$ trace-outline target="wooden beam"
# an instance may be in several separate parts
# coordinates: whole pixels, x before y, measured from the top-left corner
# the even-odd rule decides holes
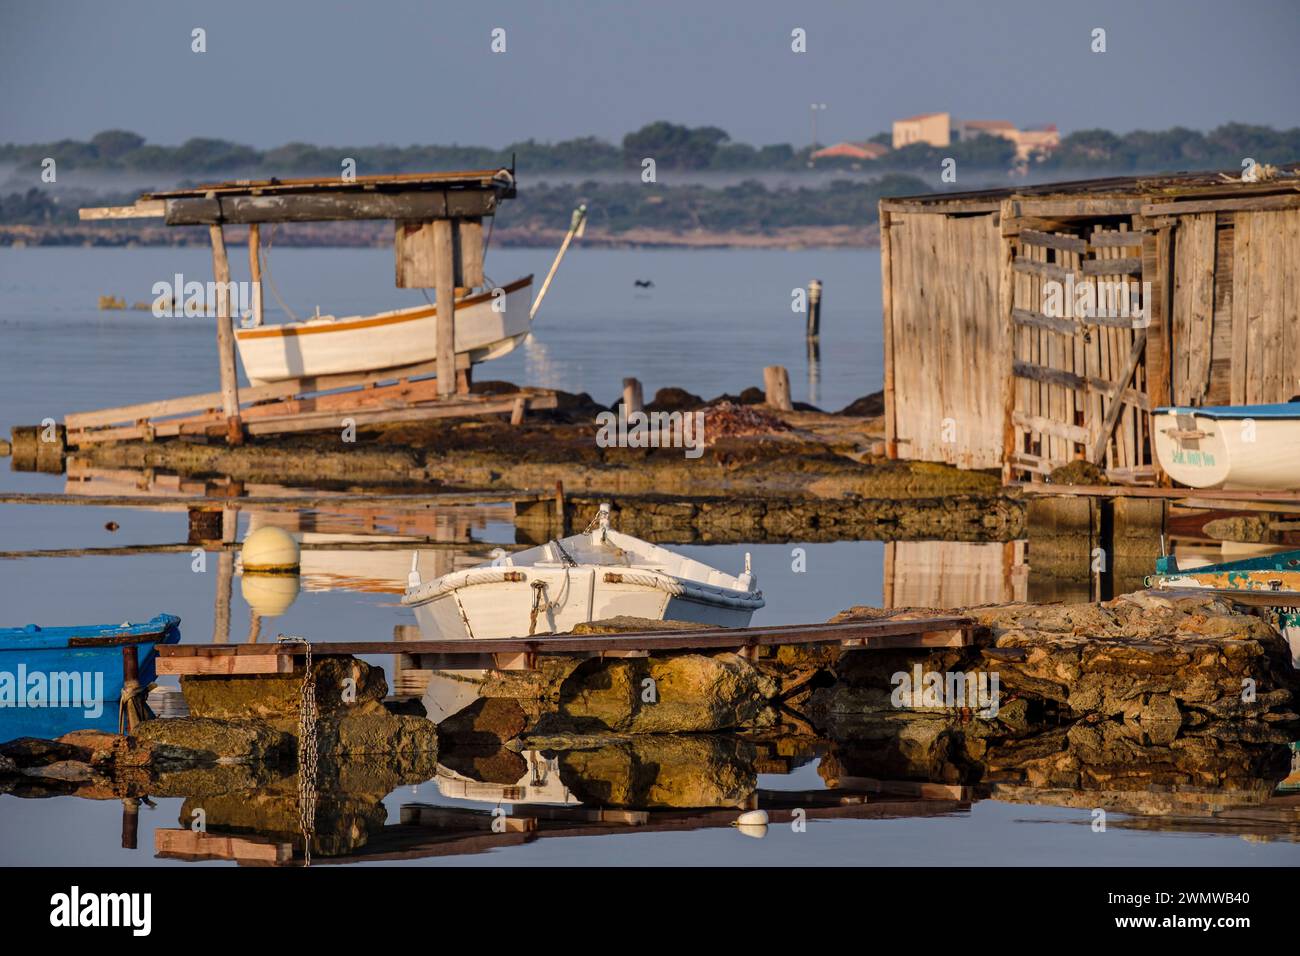
[[[223,675],[292,674],[294,669],[293,657],[275,652],[275,644],[241,645],[219,644],[214,646],[230,648],[251,646],[259,648],[260,653],[216,656],[156,657],[156,672],[160,675]]]
[[[1073,236],[1059,235],[1022,227],[1019,231],[1019,236],[1022,242],[1028,244],[1084,254],[1087,250],[1087,241],[1081,238]]]
[[[440,395],[447,398],[456,392],[455,362],[455,250],[457,225],[448,219],[439,219],[433,223],[434,249],[437,352],[437,373]]]
[[[867,648],[910,646],[952,646],[953,631],[971,631],[973,620],[956,614],[915,619],[879,618],[828,624],[805,624],[740,628],[717,627],[666,631],[657,630],[601,635],[546,635],[532,638],[460,639],[372,642],[324,642],[312,644],[313,657],[391,654],[437,654],[596,653],[620,650],[665,650],[778,646],[787,644],[840,643],[847,640],[864,641]],[[170,659],[264,655],[271,649],[290,658],[307,653],[302,644],[254,645],[213,645],[177,644],[158,647],[159,665],[164,657]]]
[[[1274,211],[1300,208],[1300,193],[1292,192],[1275,195],[1213,199],[1190,201],[1150,203],[1142,206],[1142,215],[1150,217],[1166,215],[1183,215],[1207,213],[1247,211]]]
[[[396,193],[365,192],[246,196],[222,196],[167,199],[165,220],[167,225],[209,225],[217,223],[237,224],[378,219],[409,220],[432,220],[494,215],[497,204],[496,190],[427,190]]]
[[[148,218],[160,218],[165,215],[166,205],[164,200],[140,200],[129,206],[95,207],[83,207],[78,210],[80,220],[86,221],[97,220],[114,220]]]
[[[215,279],[217,286],[217,341],[222,408],[225,417],[227,442],[232,445],[242,444],[243,436],[240,414],[233,325],[230,300],[230,272],[222,226],[213,225],[209,226]]]

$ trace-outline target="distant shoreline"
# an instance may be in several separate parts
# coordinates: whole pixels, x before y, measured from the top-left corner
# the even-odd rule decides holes
[[[879,248],[879,230],[875,223],[862,226],[803,226],[783,228],[764,233],[705,230],[678,231],[647,227],[615,232],[590,228],[580,243],[590,248],[750,249]],[[105,248],[187,246],[206,246],[209,240],[206,228],[149,226],[111,224],[90,226],[48,225],[0,226],[0,247],[101,247]],[[341,224],[292,224],[276,231],[274,245],[301,248],[388,248],[392,246],[391,224],[366,222]],[[565,235],[563,230],[510,227],[495,229],[491,242],[503,248],[557,248]],[[228,245],[247,245],[245,227],[231,226],[226,228]]]

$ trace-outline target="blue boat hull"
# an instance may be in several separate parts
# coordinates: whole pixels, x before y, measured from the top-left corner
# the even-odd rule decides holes
[[[119,703],[123,685],[123,646],[137,648],[139,683],[145,687],[155,679],[157,645],[179,641],[179,619],[171,615],[160,615],[147,622],[132,625],[43,628],[35,627],[0,629],[0,742],[26,736],[53,738],[80,728],[117,732]]]

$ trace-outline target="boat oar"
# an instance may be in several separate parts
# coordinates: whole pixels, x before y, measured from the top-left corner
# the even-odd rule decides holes
[[[569,229],[535,299],[530,310],[530,322],[536,314],[553,278],[571,242],[575,237],[580,238],[585,233],[586,213],[586,207],[583,203],[573,212]]]

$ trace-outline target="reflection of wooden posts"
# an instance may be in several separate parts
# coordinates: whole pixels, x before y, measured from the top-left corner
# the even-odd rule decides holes
[[[455,240],[454,236],[455,224],[452,220],[441,219],[433,221],[434,248],[438,394],[446,397],[455,394],[457,379],[455,368]]]
[[[212,250],[215,280],[217,284],[217,333],[220,382],[223,412],[227,427],[227,441],[233,445],[242,444],[243,438],[242,424],[240,419],[233,325],[230,300],[230,272],[222,226],[218,224],[209,225]]]
[[[122,849],[138,849],[139,800],[134,797],[127,797],[122,799],[122,814],[121,845]]]
[[[252,323],[254,327],[261,326],[263,321],[263,301],[261,281],[260,254],[260,226],[255,223],[249,226],[248,239],[248,246],[252,299]]]
[[[261,616],[256,609],[250,609],[250,618],[249,635],[247,641],[250,644],[259,642],[261,629]]]
[[[788,370],[782,366],[769,366],[764,369],[765,400],[768,405],[778,410],[788,411],[792,410]]]
[[[644,405],[642,384],[635,377],[623,378],[623,403],[626,415],[643,411]]]
[[[568,524],[564,489],[562,481],[557,481],[555,488],[555,515],[560,537],[567,535],[568,531]]]
[[[218,554],[218,560],[215,605],[213,643],[228,643],[230,634],[230,614],[233,580],[234,555],[232,551],[224,549]]]

